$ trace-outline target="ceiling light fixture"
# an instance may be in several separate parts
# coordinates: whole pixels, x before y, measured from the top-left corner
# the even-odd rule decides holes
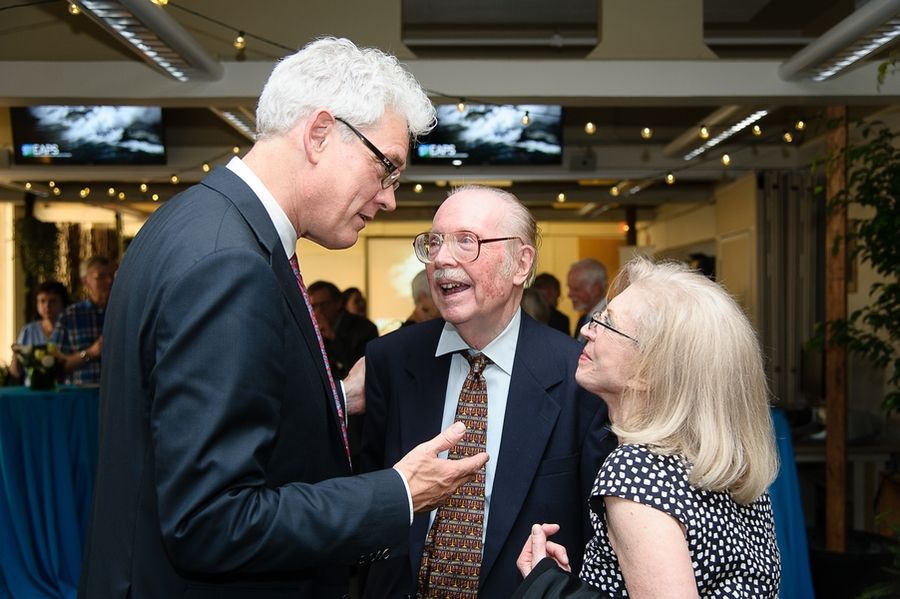
[[[214,106],[209,109],[249,140],[255,141],[256,121],[255,116],[251,110],[243,106],[225,107],[216,107]]]
[[[806,126],[806,123],[802,120],[798,120],[795,124],[795,128],[797,131],[801,131],[805,130]]]
[[[762,135],[762,130],[760,126],[758,125],[754,125],[752,129],[752,133],[753,135],[758,137]]]
[[[530,115],[528,111],[527,110],[523,116],[522,115],[521,122],[523,126],[528,126],[530,123]]]
[[[705,140],[709,138],[710,136],[709,129],[704,125],[702,125],[699,130],[699,136],[700,138]]]
[[[221,64],[210,57],[202,46],[176,21],[157,5],[164,2],[151,3],[144,0],[80,0],[79,3],[85,14],[137,53],[150,64],[178,81],[201,80],[216,80],[221,78],[224,70]]]
[[[246,42],[245,33],[242,31],[240,31],[234,40],[233,45],[235,49],[241,50],[246,48]]]
[[[589,121],[585,124],[584,129],[586,134],[591,135],[595,134],[597,130],[597,129],[596,125],[592,122]]]
[[[721,156],[721,162],[724,166],[728,167],[730,165],[731,161],[730,155],[726,153]]]
[[[68,12],[72,15],[77,15],[81,14],[81,9],[79,8],[77,4],[70,2],[68,6]]]
[[[715,137],[708,140],[707,142],[683,156],[684,160],[689,161],[726,140],[767,115],[768,110],[759,110],[733,125]]]
[[[647,140],[651,139],[653,134],[652,129],[649,127],[644,127],[643,129],[642,127],[640,134],[642,138],[642,139]]]
[[[669,185],[671,185],[675,183],[676,179],[673,173],[672,172],[668,172],[665,177],[665,182]]]
[[[868,2],[780,65],[778,74],[787,81],[810,78],[816,81],[823,81],[834,76],[896,40],[900,34],[900,0],[881,0]]]

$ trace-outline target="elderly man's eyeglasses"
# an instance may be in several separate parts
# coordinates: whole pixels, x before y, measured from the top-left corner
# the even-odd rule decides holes
[[[383,189],[393,188],[395,191],[399,186],[399,179],[401,172],[398,167],[358,130],[345,120],[339,117],[335,117],[335,120],[339,121],[348,127],[376,157],[386,169],[387,173],[381,180],[381,185]]]
[[[588,329],[595,329],[597,324],[611,331],[636,343],[638,343],[637,339],[626,334],[613,327],[609,322],[609,316],[605,313],[596,312],[591,315],[588,325]]]
[[[429,264],[435,261],[442,246],[446,245],[451,256],[459,263],[466,263],[475,261],[479,257],[482,244],[518,239],[518,237],[506,237],[482,239],[468,230],[448,233],[437,233],[431,232],[421,233],[415,237],[413,244],[416,256],[422,263]]]

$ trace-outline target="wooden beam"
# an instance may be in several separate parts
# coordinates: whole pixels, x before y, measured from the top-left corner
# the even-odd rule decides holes
[[[828,342],[825,359],[825,393],[827,417],[826,458],[826,548],[830,551],[844,552],[846,548],[847,521],[846,516],[847,466],[847,380],[846,376],[847,354],[846,348]],[[847,291],[846,276],[847,254],[846,242],[847,226],[847,211],[843,205],[836,205],[827,215],[825,238],[825,321],[847,318]],[[847,106],[828,106],[826,112],[829,128],[826,138],[826,154],[829,158],[826,185],[826,201],[830,206],[833,199],[843,192],[846,186]]]

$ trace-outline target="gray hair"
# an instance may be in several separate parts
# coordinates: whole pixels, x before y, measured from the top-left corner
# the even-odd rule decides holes
[[[506,235],[515,236],[521,239],[524,244],[532,246],[535,250],[534,258],[525,283],[525,287],[529,287],[534,280],[538,259],[539,230],[535,218],[525,205],[513,194],[504,190],[488,186],[471,184],[455,188],[449,192],[448,197],[460,192],[471,191],[490,193],[502,200],[507,206],[509,210],[504,214],[504,229]],[[511,269],[514,256],[511,248],[508,252],[509,265]]]
[[[577,278],[583,283],[589,285],[595,283],[600,283],[605,291],[607,289],[608,281],[608,274],[605,265],[593,258],[585,258],[573,263],[570,267],[570,271],[576,273]]]
[[[414,138],[430,131],[436,122],[435,110],[425,91],[410,72],[405,69],[396,58],[377,49],[357,47],[351,40],[341,38],[324,37],[307,44],[303,49],[283,59],[276,65],[262,91],[257,106],[257,139],[265,139],[283,135],[318,108],[327,108],[340,117],[360,127],[376,124],[388,108],[406,119],[409,134]]]
[[[426,270],[423,269],[412,278],[411,287],[412,297],[414,301],[417,301],[420,295],[424,294],[431,298],[431,289],[427,277]]]

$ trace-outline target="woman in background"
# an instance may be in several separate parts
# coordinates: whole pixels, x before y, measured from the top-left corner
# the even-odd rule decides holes
[[[612,428],[620,443],[600,468],[590,499],[593,538],[587,545],[579,578],[569,575],[565,548],[546,539],[559,529],[555,524],[535,525],[517,563],[526,580],[515,597],[778,597],[780,564],[770,500],[766,491],[778,468],[762,357],[754,329],[735,301],[718,284],[678,263],[655,264],[641,257],[626,264],[613,287],[620,290],[602,314],[596,312],[581,330],[587,341],[577,367],[576,382],[607,401]]]
[[[365,298],[360,289],[355,287],[351,287],[344,290],[341,295],[342,308],[350,313],[367,318],[367,303]]]
[[[42,345],[48,343],[58,317],[68,304],[68,292],[64,285],[58,281],[50,280],[40,284],[35,291],[35,300],[37,312],[40,318],[27,324],[20,330],[16,343],[20,345]],[[12,359],[9,372],[22,381],[24,377],[24,368],[17,359]]]

